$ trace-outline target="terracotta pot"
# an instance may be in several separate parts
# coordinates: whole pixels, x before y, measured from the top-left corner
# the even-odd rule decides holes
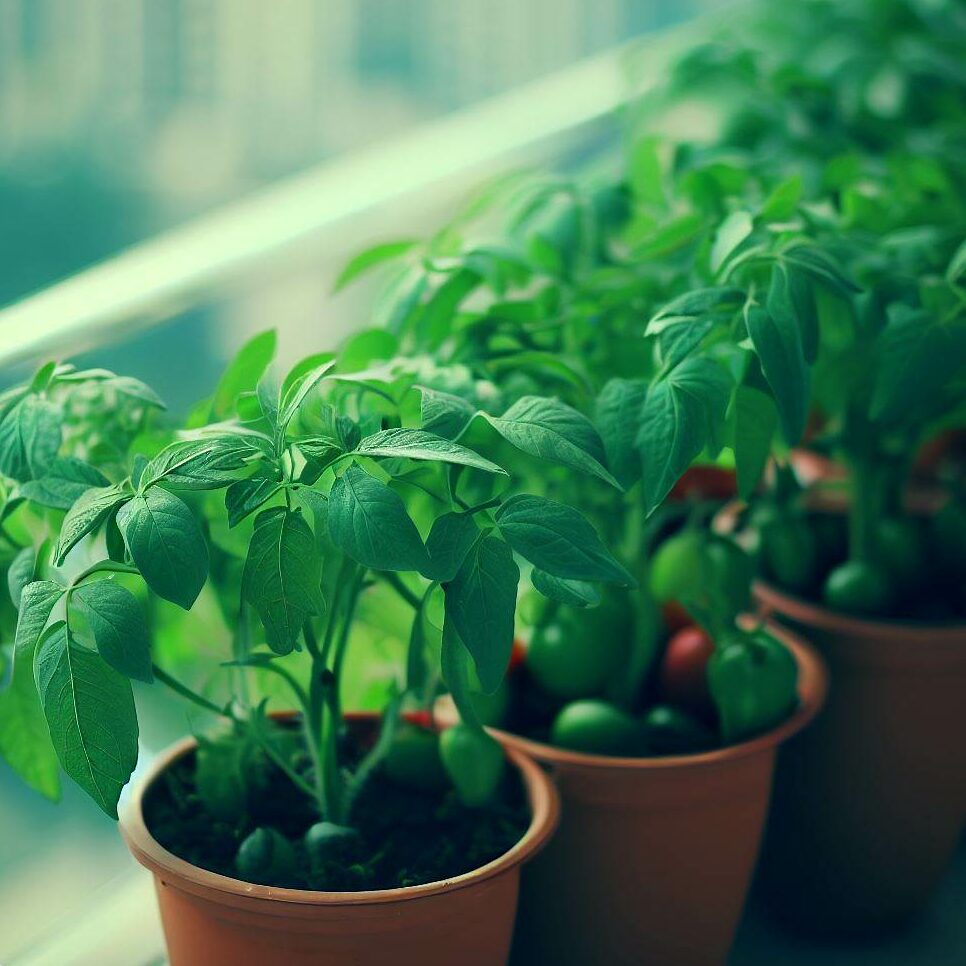
[[[778,633],[794,652],[799,666],[800,709],[781,726],[753,740],[709,753],[648,759],[608,757],[576,753],[495,730],[494,734],[512,750],[522,751],[548,767],[556,778],[563,802],[562,821],[558,834],[539,858],[525,870],[512,962],[523,964],[638,966],[700,966],[723,963],[733,940],[755,864],[769,800],[776,748],[812,720],[825,697],[826,675],[820,659],[808,646],[784,633]]]
[[[782,748],[762,865],[762,891],[785,921],[812,932],[861,932],[892,924],[916,911],[929,897],[946,870],[966,821],[966,625],[936,627],[859,619],[841,615],[758,583],[754,592],[763,611],[811,640],[828,664],[832,683],[828,703],[812,727]]]
[[[121,817],[121,831],[135,858],[154,874],[171,966],[386,966],[450,966],[454,963],[493,966],[507,962],[517,901],[521,866],[541,850],[555,830],[560,803],[552,784],[540,768],[516,751],[507,752],[524,782],[532,811],[531,825],[518,843],[502,856],[475,871],[443,881],[399,889],[348,893],[327,893],[254,885],[195,867],[162,848],[146,828],[142,808],[145,795],[166,769],[197,746],[193,739],[185,739],[161,755],[135,789]]]

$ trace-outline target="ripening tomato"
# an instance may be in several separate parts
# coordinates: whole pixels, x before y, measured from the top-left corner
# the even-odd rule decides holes
[[[737,494],[736,474],[733,469],[712,465],[690,467],[679,479],[670,492],[668,499],[672,501],[693,499],[717,501],[726,501],[734,498]]]
[[[715,648],[710,637],[702,628],[692,625],[677,632],[669,641],[662,659],[659,672],[660,683],[664,697],[670,704],[677,705],[697,713],[707,713],[712,706],[706,673],[707,664]]]

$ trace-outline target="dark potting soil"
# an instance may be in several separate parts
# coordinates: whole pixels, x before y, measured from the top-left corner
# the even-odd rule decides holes
[[[350,822],[363,838],[362,859],[351,864],[332,862],[312,869],[302,839],[308,827],[320,820],[310,801],[279,769],[268,784],[272,792],[252,805],[244,822],[226,822],[209,813],[195,789],[195,755],[190,753],[178,761],[156,782],[145,797],[144,811],[147,827],[163,848],[198,867],[238,879],[235,858],[241,843],[259,825],[274,828],[292,843],[297,859],[295,871],[283,881],[249,875],[243,877],[258,884],[321,891],[359,891],[389,889],[429,883],[468,873],[498,858],[518,842],[528,828],[530,817],[523,784],[516,771],[509,768],[495,803],[481,810],[464,807],[450,789],[442,792],[419,791],[399,785],[378,770],[372,774],[354,802]]]

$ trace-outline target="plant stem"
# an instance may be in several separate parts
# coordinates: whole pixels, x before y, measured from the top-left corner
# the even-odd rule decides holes
[[[410,590],[398,576],[396,573],[389,571],[380,571],[379,576],[397,592],[409,605],[418,610],[422,604],[421,598]]]
[[[194,691],[186,685],[172,676],[162,669],[155,662],[152,666],[154,676],[162,683],[175,692],[198,706],[210,712],[233,721],[237,721],[236,717],[228,707],[220,707],[208,699]]]

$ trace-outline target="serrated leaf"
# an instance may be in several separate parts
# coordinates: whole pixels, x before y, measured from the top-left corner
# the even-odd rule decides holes
[[[92,532],[105,521],[112,512],[131,496],[119,483],[111,486],[87,490],[74,504],[67,513],[61,525],[59,538],[55,553],[55,559],[58,564],[62,564],[67,554],[83,537]]]
[[[771,451],[772,441],[778,425],[778,414],[772,399],[763,392],[748,386],[739,386],[735,395],[735,432],[734,449],[738,489],[739,495],[747,500],[753,493],[761,477]]]
[[[658,506],[684,471],[710,441],[718,435],[718,430],[723,422],[732,384],[731,378],[723,368],[710,360],[692,356],[663,378],[651,384],[645,401],[637,441],[643,463],[642,485],[646,512],[650,513]]]
[[[86,620],[99,654],[111,667],[127,677],[150,683],[153,679],[149,632],[141,605],[132,593],[108,578],[80,585],[71,592],[70,604],[77,607]]]
[[[789,445],[795,445],[801,437],[807,420],[810,385],[810,376],[805,362],[800,331],[796,322],[787,316],[775,316],[756,305],[750,305],[746,312],[746,324],[763,372],[777,404],[784,437]]]
[[[596,419],[604,445],[608,464],[614,475],[624,488],[629,488],[639,479],[642,471],[640,455],[635,446],[643,404],[647,394],[647,383],[642,380],[630,380],[614,378],[607,382],[599,394],[596,404]]]
[[[120,509],[117,515],[117,523],[132,559],[151,590],[159,596],[189,610],[205,583],[208,571],[208,549],[198,524],[188,506],[177,496],[159,487],[152,487],[136,495]]]
[[[356,466],[351,466],[334,483],[329,494],[327,523],[331,540],[350,557],[364,566],[378,570],[422,572],[427,565],[428,559],[422,540],[401,499],[392,489]]]
[[[467,555],[453,580],[445,585],[446,618],[473,658],[481,686],[485,693],[491,693],[498,687],[507,666],[512,648],[515,606],[519,571],[508,544],[493,536],[482,536]]]
[[[634,584],[634,578],[609,552],[588,520],[575,508],[538,496],[520,495],[508,499],[496,512],[496,520],[501,532],[514,550],[539,569],[559,578],[587,581],[605,581],[628,585]]]
[[[584,607],[595,606],[601,602],[601,592],[595,584],[584,581],[561,578],[547,573],[535,567],[531,573],[531,581],[535,589],[548,598],[568,605]]]
[[[261,512],[256,519],[242,580],[242,595],[258,612],[266,633],[266,641],[272,650],[280,654],[288,653],[296,646],[307,616],[321,614],[323,607],[320,590],[322,563],[315,537],[300,512],[281,507],[275,507]]]
[[[452,512],[438,517],[434,522],[426,542],[429,563],[423,570],[424,575],[433,580],[444,582],[453,579],[480,534],[480,530],[471,514]]]
[[[406,239],[397,241],[378,244],[359,253],[348,262],[339,274],[333,286],[333,292],[338,292],[364,273],[378,266],[398,258],[410,251],[419,243],[415,240]]]
[[[88,489],[108,487],[111,483],[102,473],[88,463],[73,457],[55,457],[42,477],[23,484],[20,491],[25,498],[42,506],[58,509],[68,510]]]
[[[52,403],[35,395],[27,395],[9,409],[0,422],[0,473],[18,481],[32,480],[44,476],[56,456],[61,443],[61,428],[59,411]]]
[[[522,452],[594,475],[621,490],[620,484],[605,467],[606,456],[603,442],[590,420],[577,410],[554,398],[531,396],[524,396],[516,402],[500,417],[482,414],[505,439]]]
[[[131,685],[127,679],[107,666],[101,658],[77,644],[63,622],[49,630],[37,650],[34,667],[37,688],[52,743],[62,767],[94,800],[110,816],[116,818],[118,799],[138,760],[138,726]]]
[[[476,408],[466,400],[452,394],[422,386],[416,386],[421,394],[421,420],[424,430],[454,441],[459,438],[476,414]]]
[[[354,451],[358,454],[373,457],[392,457],[443,462],[471,467],[492,473],[507,475],[505,470],[468,448],[428,432],[416,429],[394,428],[378,432],[361,440]]]

